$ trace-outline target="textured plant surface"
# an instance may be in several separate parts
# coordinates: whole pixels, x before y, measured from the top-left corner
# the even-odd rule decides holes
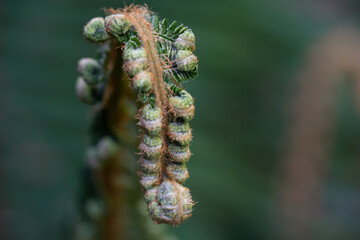
[[[92,189],[84,193],[82,205],[84,207],[83,218],[95,223],[107,239],[126,234],[129,227],[138,225],[141,211],[134,213],[137,217],[130,219],[127,214],[131,211],[135,211],[139,187],[133,182],[137,180],[136,171],[131,163],[135,159],[134,154],[136,150],[137,136],[141,139],[139,156],[140,180],[149,212],[153,222],[177,225],[191,216],[193,204],[189,189],[183,186],[189,176],[186,164],[191,155],[189,148],[192,135],[189,123],[194,115],[194,101],[191,95],[180,85],[197,75],[197,59],[193,52],[195,48],[195,37],[191,29],[175,22],[168,24],[166,19],[161,20],[145,6],[133,6],[117,10],[109,9],[107,18],[97,17],[89,21],[84,28],[85,39],[100,45],[98,59],[86,58],[81,59],[78,64],[79,75],[76,86],[78,96],[84,103],[93,105],[93,123],[91,127],[90,145],[87,152],[88,178],[84,181]],[[139,131],[134,128],[134,116],[138,119]],[[136,115],[136,108],[140,109]]]

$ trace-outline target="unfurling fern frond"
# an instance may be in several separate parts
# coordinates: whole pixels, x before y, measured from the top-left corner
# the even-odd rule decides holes
[[[198,68],[198,58],[192,53],[195,49],[195,37],[191,29],[183,25],[179,25],[174,21],[170,25],[166,19],[160,20],[156,14],[141,6],[131,6],[127,8],[117,10],[109,9],[111,14],[104,19],[99,17],[91,20],[84,28],[84,35],[89,41],[101,44],[101,50],[98,59],[85,58],[79,61],[79,68],[80,76],[77,85],[77,92],[79,97],[83,102],[93,105],[97,115],[104,114],[105,124],[93,124],[93,132],[97,132],[92,142],[97,145],[101,138],[113,139],[114,145],[122,149],[129,143],[124,128],[127,111],[122,103],[131,100],[131,94],[126,90],[132,88],[140,103],[138,115],[139,121],[141,142],[139,147],[140,151],[140,182],[145,193],[145,198],[151,218],[157,223],[167,223],[173,225],[177,225],[191,216],[193,203],[189,190],[182,185],[189,176],[186,165],[191,155],[189,148],[192,135],[189,123],[194,115],[194,101],[192,96],[184,90],[181,84],[197,76]],[[102,157],[102,162],[106,162],[106,157]],[[101,168],[101,162],[97,166]]]

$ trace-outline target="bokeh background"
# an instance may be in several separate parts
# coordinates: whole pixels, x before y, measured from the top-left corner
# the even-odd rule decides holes
[[[291,105],[297,89],[297,76],[306,64],[308,49],[330,30],[344,24],[360,27],[360,2],[353,0],[251,0],[246,1],[238,0],[156,0],[150,1],[135,1],[135,3],[146,3],[162,17],[181,22],[191,27],[197,38],[196,54],[199,60],[199,76],[185,86],[196,99],[196,116],[192,123],[194,138],[191,148],[194,155],[188,165],[191,176],[187,183],[197,204],[192,218],[178,227],[168,229],[182,239],[216,240],[235,239],[249,240],[280,239],[281,233],[290,223],[281,222],[282,207],[279,194],[286,180],[282,177],[286,171],[283,156],[286,151]],[[82,57],[95,55],[95,47],[82,38],[82,27],[91,17],[104,16],[102,7],[125,7],[122,0],[0,0],[0,240],[23,240],[68,239],[66,228],[73,217],[81,187],[80,179],[89,120],[89,108],[78,101],[74,91],[77,61]],[[314,239],[354,240],[360,238],[360,121],[350,84],[345,81],[340,85],[334,108],[336,114],[328,157],[325,162],[327,171],[319,177],[323,183],[319,189],[321,210],[311,229]]]

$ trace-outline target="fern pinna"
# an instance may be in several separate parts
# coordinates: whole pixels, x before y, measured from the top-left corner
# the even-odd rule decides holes
[[[97,17],[89,21],[84,28],[84,36],[90,41],[101,45],[98,59],[84,58],[79,61],[78,68],[80,75],[77,81],[77,94],[83,102],[94,106],[94,122],[92,126],[90,148],[92,152],[90,159],[95,172],[102,168],[105,162],[117,155],[111,154],[122,150],[133,143],[132,139],[125,133],[129,131],[125,122],[130,119],[131,111],[124,106],[124,102],[133,100],[133,94],[126,90],[131,88],[137,97],[139,110],[137,116],[141,141],[139,149],[140,182],[143,188],[148,209],[152,219],[157,223],[167,223],[173,225],[177,225],[191,216],[193,204],[189,189],[183,186],[189,176],[186,165],[191,155],[189,148],[192,135],[189,123],[194,115],[194,99],[182,86],[183,83],[197,76],[198,66],[198,61],[193,52],[195,48],[195,37],[191,29],[175,22],[169,24],[166,19],[161,20],[145,6],[132,6],[122,9],[109,9],[107,18]],[[102,176],[102,181],[108,176]]]

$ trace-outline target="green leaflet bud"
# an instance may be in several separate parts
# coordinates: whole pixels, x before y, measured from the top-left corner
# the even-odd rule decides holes
[[[140,184],[147,190],[156,186],[158,181],[159,173],[146,173],[142,172],[141,175]]]
[[[183,89],[180,93],[180,96],[170,97],[169,101],[177,117],[182,117],[185,121],[189,121],[193,119],[194,113],[195,108],[193,104],[193,99],[191,95]]]
[[[144,197],[146,202],[149,203],[155,200],[157,195],[158,187],[154,187],[146,191]]]
[[[158,223],[160,223],[164,220],[162,220],[163,216],[163,212],[160,206],[156,201],[153,201],[148,204],[148,209],[153,220],[154,221]]]
[[[83,58],[79,60],[78,65],[78,71],[84,79],[89,85],[94,85],[100,82],[101,81],[100,77],[101,73],[101,66],[98,61],[92,58]]]
[[[190,158],[191,157],[191,153],[188,145],[182,146],[176,143],[170,143],[168,147],[169,156],[171,157],[174,162],[179,162],[183,163],[187,162]]]
[[[133,86],[135,90],[139,93],[148,93],[151,89],[152,85],[151,80],[152,75],[150,72],[146,71],[140,71],[142,72],[137,73],[132,80]]]
[[[101,17],[97,17],[92,19],[85,25],[84,29],[84,33],[83,33],[87,40],[94,42],[103,42],[109,39],[109,37],[105,29],[105,22],[103,18]]]
[[[164,181],[159,187],[158,192],[157,199],[161,207],[161,208],[164,212],[164,220],[169,222],[173,221],[176,217],[179,211],[178,206],[177,206],[179,201],[177,198],[177,192],[174,185],[169,181]]]
[[[161,110],[157,106],[153,107],[149,104],[147,104],[142,110],[140,118],[139,125],[142,126],[146,131],[147,129],[148,134],[153,136],[159,134],[162,126],[161,115]]]
[[[156,148],[161,147],[162,143],[161,137],[159,136],[149,136],[145,134],[144,136],[143,134],[143,143],[147,146],[151,148]]]
[[[148,173],[154,173],[159,172],[161,164],[159,160],[160,159],[148,159],[144,157],[141,157],[141,159],[139,161],[140,166],[142,167],[142,171]]]
[[[142,141],[140,145],[140,150],[144,153],[150,158],[157,158],[160,156],[162,145],[162,140],[160,136],[151,136],[144,134],[143,137]]]
[[[196,57],[191,51],[185,50],[179,50],[176,55],[175,60],[175,61],[177,65],[177,69],[181,71],[192,71],[196,69],[198,61]]]
[[[169,223],[173,225],[177,225],[191,216],[191,214],[193,203],[190,193],[189,189],[184,187],[178,183],[174,181],[170,181],[166,180],[167,181],[162,182],[158,190],[157,196],[157,200],[163,213],[158,214],[157,216],[153,216],[153,218],[160,217],[161,221],[157,222],[162,222]]]
[[[170,100],[171,104],[176,108],[180,109],[184,109],[192,106],[193,104],[193,99],[192,97],[187,91],[183,90],[178,94],[181,96],[177,96],[170,98]]]
[[[131,26],[130,22],[128,19],[127,20],[123,14],[114,14],[106,17],[105,20],[106,31],[110,34],[116,37],[116,36],[125,34],[130,28]]]
[[[153,107],[152,108],[151,104],[147,104],[143,109],[141,113],[141,117],[145,120],[148,121],[156,121],[160,119],[161,119],[161,110],[157,106]]]
[[[195,49],[195,36],[192,30],[188,29],[183,33],[179,35],[174,44],[177,49],[180,50],[189,50],[194,51]]]
[[[136,49],[129,47],[126,46],[124,50],[124,52],[123,56],[126,61],[134,60],[137,59],[146,58],[146,53],[145,48],[138,48]]]
[[[175,179],[176,181],[180,183],[184,183],[189,177],[189,174],[185,164],[183,163],[172,163],[167,166],[167,175],[171,178]]]
[[[138,73],[145,70],[146,69],[147,59],[145,58],[141,58],[139,59],[133,60],[125,62],[125,63],[123,66],[125,71],[128,73],[129,77],[133,77],[134,76]]]
[[[190,127],[188,122],[183,122],[178,121],[174,122],[170,122],[169,124],[168,135],[171,140],[179,142],[182,145],[188,145],[190,142],[192,138],[192,135]]]
[[[125,72],[126,70],[128,74],[131,78],[132,77],[138,73],[146,69],[147,62],[146,53],[146,52],[144,48],[139,48],[135,49],[126,45],[124,51],[123,57],[125,61],[124,68]]]
[[[92,87],[88,85],[82,77],[78,77],[76,84],[76,92],[78,97],[83,103],[87,104],[92,105],[95,103],[96,99],[94,95],[94,92]]]

